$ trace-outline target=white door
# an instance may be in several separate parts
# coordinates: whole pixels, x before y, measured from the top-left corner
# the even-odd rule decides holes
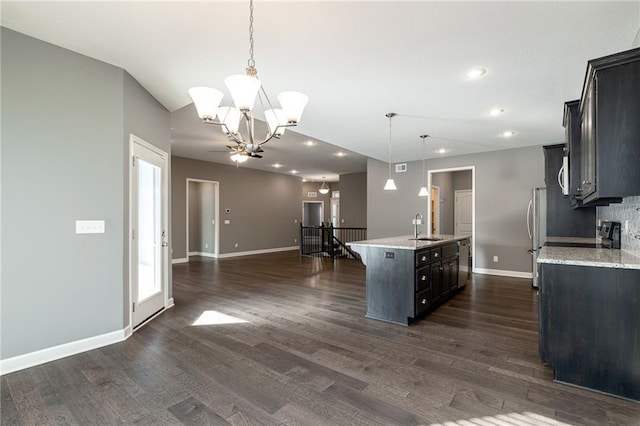
[[[340,227],[340,214],[339,216],[340,208],[340,199],[338,198],[332,198],[331,201],[331,221],[333,225],[334,228]]]
[[[167,154],[132,135],[131,140],[132,159],[131,163],[131,194],[130,199],[131,215],[130,219],[131,233],[131,259],[130,268],[132,311],[132,327],[134,328],[155,314],[165,308],[168,276],[167,185]]]
[[[457,190],[455,193],[455,203],[454,210],[455,218],[454,233],[457,235],[472,235],[472,220],[473,215],[472,202],[472,190]]]

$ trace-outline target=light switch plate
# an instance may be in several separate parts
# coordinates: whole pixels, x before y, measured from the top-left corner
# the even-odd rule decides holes
[[[230,224],[230,220],[226,219],[224,221],[225,226],[226,225]]]
[[[105,220],[76,220],[76,234],[100,234],[105,233]]]

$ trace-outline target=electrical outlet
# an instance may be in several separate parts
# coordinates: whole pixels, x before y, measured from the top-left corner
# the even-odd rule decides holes
[[[296,223],[298,223],[297,219],[294,219],[294,223],[298,224]]]
[[[297,238],[294,238],[294,243],[297,243]]]
[[[237,248],[239,244],[237,243],[235,243],[235,248]]]
[[[205,248],[208,249],[208,244],[205,244]]]
[[[76,234],[98,234],[105,233],[105,220],[76,220],[75,224],[76,226]]]
[[[497,263],[499,261],[498,258],[499,260],[498,256],[493,256],[493,262]]]

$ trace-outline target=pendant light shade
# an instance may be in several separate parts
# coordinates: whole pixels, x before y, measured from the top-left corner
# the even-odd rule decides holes
[[[397,188],[393,179],[392,178],[388,178],[386,182],[384,188],[384,190],[397,190]]]
[[[264,111],[265,115],[269,128],[269,132],[276,136],[280,136],[284,134],[286,127],[279,127],[287,124],[285,113],[282,109],[270,109]]]
[[[188,92],[192,99],[198,113],[199,117],[205,121],[213,121],[218,112],[218,108],[223,97],[224,96],[222,92],[216,89],[207,87],[192,87]]]
[[[429,193],[425,185],[420,188],[419,194],[418,195],[422,197],[428,197],[429,195]]]
[[[224,133],[228,135],[230,134],[233,135],[237,134],[241,117],[241,112],[237,108],[231,107],[220,107],[217,112],[218,120],[225,125],[221,126],[221,128]]]
[[[225,79],[225,83],[233,99],[235,107],[241,111],[244,112],[252,111],[258,91],[260,90],[261,83],[256,77],[248,75],[240,75],[238,74],[229,76]]]
[[[299,122],[305,107],[309,99],[305,94],[295,91],[287,91],[279,94],[278,99],[285,115],[286,122],[290,124],[294,124]]]
[[[388,165],[388,178],[384,186],[384,190],[397,190],[395,183],[391,176],[391,172],[392,150],[392,141],[391,122],[392,118],[397,114],[393,113],[387,113],[386,116],[389,120],[389,141],[388,150],[389,154]]]

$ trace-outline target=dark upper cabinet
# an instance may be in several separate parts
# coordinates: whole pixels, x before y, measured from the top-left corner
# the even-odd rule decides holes
[[[582,180],[581,171],[581,154],[580,139],[581,127],[579,106],[580,100],[565,102],[564,110],[563,125],[565,129],[565,140],[569,158],[569,197],[573,200],[581,199],[581,184]]]
[[[573,209],[570,202],[569,197],[563,195],[562,190],[558,182],[558,174],[562,165],[565,148],[563,144],[544,146],[545,168],[545,182],[547,190],[547,215],[546,219],[547,225],[547,235],[559,237],[592,237],[595,235],[596,223],[596,211],[595,206],[588,206],[578,209]],[[571,172],[571,163],[569,167]]]
[[[580,104],[580,120],[581,124],[580,143],[580,191],[583,203],[605,200],[612,202],[620,202],[621,198],[640,194],[640,105],[640,48],[631,50],[589,61]]]

